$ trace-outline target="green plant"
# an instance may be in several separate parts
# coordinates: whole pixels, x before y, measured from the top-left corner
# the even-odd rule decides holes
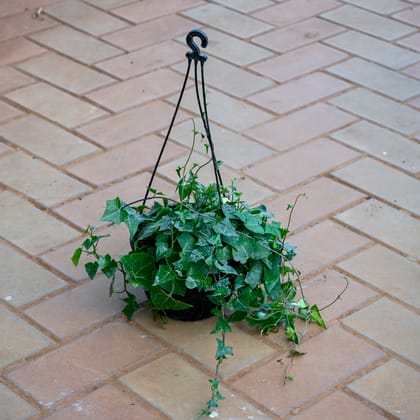
[[[210,414],[223,398],[219,391],[219,370],[221,363],[233,354],[233,348],[226,344],[226,333],[231,332],[233,323],[243,321],[265,334],[278,331],[280,326],[284,327],[285,336],[296,346],[291,353],[291,357],[303,354],[296,350],[301,338],[295,326],[295,319],[300,318],[308,322],[315,322],[325,328],[325,324],[316,305],[310,306],[304,297],[298,298],[299,273],[292,264],[296,249],[286,242],[290,221],[284,228],[263,205],[252,207],[242,200],[234,182],[228,187],[211,184],[205,186],[199,180],[199,173],[202,167],[196,164],[187,170],[187,164],[177,169],[178,181],[176,190],[179,198],[174,200],[151,188],[154,201],[152,206],[127,204],[117,198],[107,201],[102,221],[127,225],[132,249],[117,259],[109,254],[98,254],[98,244],[103,237],[90,226],[86,232],[88,237],[72,256],[73,263],[77,265],[82,254],[93,256],[93,260],[85,264],[87,274],[92,280],[99,271],[111,280],[110,293],[122,293],[125,304],[124,312],[129,319],[139,307],[133,289],[141,287],[148,294],[150,306],[164,320],[168,311],[183,311],[195,305],[184,298],[192,289],[201,292],[212,304],[216,322],[211,334],[221,334],[217,341],[215,377],[210,380],[212,394],[202,414]],[[123,290],[115,290],[116,273],[122,273]],[[291,217],[296,202],[289,207]]]

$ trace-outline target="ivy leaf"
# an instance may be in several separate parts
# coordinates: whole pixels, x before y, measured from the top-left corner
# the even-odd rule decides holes
[[[134,287],[142,286],[148,292],[152,286],[153,280],[155,276],[156,270],[153,257],[147,253],[132,253],[127,255],[121,256],[120,260],[126,273],[128,277],[128,282]]]
[[[232,255],[234,260],[240,262],[241,264],[245,264],[253,255],[253,244],[251,240],[245,237],[241,237],[231,245],[233,246]]]
[[[216,337],[217,343],[217,349],[215,357],[217,361],[221,361],[225,359],[229,356],[233,356],[233,351],[232,346],[226,346],[222,340],[217,338]]]
[[[220,380],[216,379],[208,379],[208,382],[211,384],[212,388],[217,389],[220,383]]]
[[[100,220],[106,222],[111,222],[117,224],[119,224],[127,219],[128,214],[125,208],[125,203],[122,202],[119,197],[114,198],[116,199],[106,201],[106,208]]]
[[[245,283],[246,283],[253,289],[259,285],[261,281],[263,275],[264,267],[263,269],[263,264],[259,261],[254,261],[251,265],[250,269],[246,275],[245,279]]]
[[[104,256],[99,257],[98,261],[98,265],[101,270],[105,275],[108,278],[112,278],[117,270],[118,266],[116,261],[112,258],[110,254],[107,254]]]
[[[106,235],[93,235],[89,238],[85,239],[82,245],[83,248],[88,251],[91,248],[98,244],[99,241],[103,238],[109,237],[110,235],[108,234]]]
[[[258,260],[262,260],[268,257],[273,252],[267,247],[269,246],[264,246],[260,243],[256,242],[253,242],[253,251],[252,258]]]
[[[168,293],[159,287],[155,287],[150,290],[151,302],[153,307],[158,310],[166,310],[170,309],[175,310],[180,310],[187,309],[192,307],[192,305],[175,299]]]
[[[172,283],[176,278],[176,276],[175,272],[171,269],[169,265],[160,265],[154,280],[153,286],[164,286],[168,284],[168,283]]]
[[[239,293],[237,297],[235,297],[229,302],[229,306],[233,309],[242,312],[248,313],[251,307],[258,306],[258,297],[257,293],[259,290],[258,288],[253,290],[248,286],[247,286]]]
[[[299,344],[299,340],[298,336],[294,327],[288,326],[285,330],[285,334],[287,338],[291,341],[296,344]]]
[[[233,259],[241,263],[241,264],[245,264],[249,259],[262,260],[270,255],[271,251],[268,246],[264,246],[252,239],[244,236],[237,238],[232,238],[228,237],[224,238],[224,242],[225,242],[233,248],[232,251]]]
[[[302,298],[295,302],[291,302],[290,304],[291,306],[295,306],[302,309],[306,309],[308,308],[308,304],[306,300],[307,299]]]
[[[228,219],[223,219],[222,221],[214,225],[213,226],[213,231],[221,235],[234,237],[238,236],[234,226],[230,223]]]
[[[281,284],[281,291],[283,294],[285,299],[289,302],[293,301],[296,295],[297,291],[295,283],[291,280],[288,281]]]
[[[94,262],[89,262],[85,264],[85,270],[90,279],[92,280],[95,276],[99,267],[97,262],[96,261]]]
[[[227,264],[223,264],[219,263],[216,259],[215,264],[215,266],[222,272],[227,274],[238,275],[238,272],[231,266]]]
[[[188,268],[187,276],[185,284],[188,289],[195,289],[193,288],[201,289],[205,289],[208,287],[211,280],[210,277],[204,275],[195,265],[191,265],[189,269]]]
[[[327,329],[327,327],[321,315],[317,306],[318,305],[312,305],[310,309],[310,319],[315,322],[322,327],[322,328]]]
[[[213,292],[212,296],[215,297],[227,297],[231,295],[232,291],[231,292],[231,287],[229,279],[225,278],[218,281],[211,286],[208,290]]]
[[[251,209],[251,213],[254,214],[259,214],[262,216],[269,218],[274,218],[275,216],[273,213],[269,212],[264,204],[261,204]]]
[[[80,260],[80,258],[82,254],[82,248],[77,248],[73,253],[71,260],[75,266],[77,266]]]
[[[229,318],[229,322],[237,322],[241,321],[246,318],[247,314],[247,312],[235,311],[235,312],[231,314]]]
[[[200,283],[198,282],[196,278],[189,276],[188,275],[185,281],[185,285],[187,289],[193,289],[197,288],[197,290],[200,286]]]
[[[199,249],[195,249],[190,253],[189,257],[189,261],[196,263],[200,261],[205,259],[205,254],[201,251],[204,250],[205,252],[205,248],[201,248],[201,250]]]
[[[278,299],[281,293],[281,285],[279,269],[279,265],[274,265],[271,270],[264,267],[264,276],[263,280],[264,282],[265,288],[269,296],[273,299]]]
[[[281,231],[280,233],[281,225],[279,222],[273,221],[270,223],[266,223],[265,228],[265,233],[268,234],[269,234],[277,238],[281,236]]]
[[[179,220],[177,220],[174,224],[174,226],[178,231],[183,232],[194,232],[195,225],[194,224],[192,221],[189,221],[183,222]],[[163,229],[166,229],[166,227],[163,227]]]
[[[250,231],[254,233],[260,234],[264,234],[264,229],[262,226],[262,218],[258,215],[246,214],[246,216],[244,219],[244,224],[246,228]]]
[[[232,330],[232,329],[228,321],[220,317],[218,317],[217,322],[215,327],[211,332],[211,334],[216,334],[220,332],[231,332]]]
[[[176,238],[178,239],[177,240],[182,249],[182,253],[187,254],[191,253],[194,248],[196,241],[194,237],[194,236],[189,233],[185,232],[184,232]]]
[[[287,229],[280,228],[280,235],[281,239],[284,239],[287,235],[289,232],[289,230]]]
[[[156,238],[156,256],[157,260],[163,259],[169,257],[171,253],[171,250],[168,245],[168,236],[167,236],[163,234],[159,234]]]
[[[147,217],[143,215],[138,213],[129,207],[126,207],[127,211],[127,215],[126,217],[123,221],[126,225],[129,231],[130,237],[130,239],[133,239],[138,230],[139,225],[146,220],[147,220]]]
[[[295,253],[296,246],[293,246],[287,243],[284,243],[284,249],[285,249],[287,253],[285,257],[286,257],[286,260],[291,261],[296,255],[296,251]]]
[[[217,234],[212,236],[208,238],[207,237],[207,242],[211,245],[219,247],[223,246],[220,234]]]
[[[152,236],[153,235],[159,230],[159,226],[158,223],[150,223],[152,224],[148,224],[143,228],[142,226],[141,232],[138,238],[136,238],[140,241]]]
[[[82,245],[85,250],[89,250],[94,245],[98,242],[99,238],[97,236],[93,236],[90,238],[85,239]]]
[[[206,404],[208,408],[218,408],[217,398],[211,398]],[[211,416],[211,412],[205,412],[206,415],[208,413],[209,418]]]
[[[127,317],[130,321],[134,313],[138,308],[139,310],[139,304],[137,303],[136,296],[128,292],[127,293],[127,297],[122,299],[126,304],[123,310],[123,312]]]
[[[224,215],[228,218],[230,218],[234,217],[237,209],[236,209],[235,205],[229,203],[225,203],[223,204],[222,205],[222,211]]]
[[[216,256],[217,260],[223,264],[227,264],[230,259],[232,259],[232,252],[230,247],[229,247],[223,246],[225,247],[219,248],[216,251]]]

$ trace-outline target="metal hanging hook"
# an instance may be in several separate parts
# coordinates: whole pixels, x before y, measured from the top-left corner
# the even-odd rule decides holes
[[[191,31],[187,34],[186,41],[187,45],[191,48],[192,51],[187,52],[186,55],[189,59],[191,59],[195,61],[199,61],[203,62],[207,60],[207,55],[201,53],[200,48],[194,40],[193,38],[196,37],[200,38],[201,42],[201,47],[206,48],[208,44],[208,38],[206,34],[202,31],[197,29]]]
[[[151,187],[172,129],[185,91],[192,63],[194,60],[194,81],[197,104],[199,108],[200,115],[210,148],[216,185],[221,205],[222,201],[222,193],[223,181],[218,166],[218,162],[215,155],[214,145],[212,139],[207,111],[206,94],[204,75],[204,64],[208,57],[200,52],[200,48],[193,38],[198,37],[201,41],[201,47],[204,48],[208,45],[208,36],[202,31],[198,29],[189,32],[186,38],[186,43],[192,49],[186,55],[188,59],[188,64],[180,94],[167,132],[162,146],[153,170],[142,204],[145,205],[148,198],[149,192]],[[198,63],[200,63],[201,71],[201,82],[202,98],[200,98],[198,79]],[[132,202],[130,205],[136,203]]]

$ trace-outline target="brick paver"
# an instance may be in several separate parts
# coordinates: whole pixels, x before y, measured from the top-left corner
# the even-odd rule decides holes
[[[353,54],[394,69],[402,69],[408,65],[418,62],[420,58],[418,54],[408,49],[399,46],[395,44],[388,43],[374,37],[355,31],[348,31],[326,40],[323,42]]]
[[[40,19],[36,19],[32,18],[29,10],[22,13],[15,14],[1,18],[0,19],[0,42],[5,41],[25,35],[53,26],[58,24],[51,19],[44,16]]]
[[[22,358],[30,355],[52,344],[52,340],[42,334],[32,326],[12,312],[2,306],[0,307],[1,333],[3,340],[2,351],[0,359],[0,365],[2,368]]]
[[[310,18],[274,31],[271,31],[263,35],[253,38],[253,42],[281,53],[287,52],[293,50],[298,47],[313,43],[320,40],[343,31],[343,28],[333,23],[317,18]]]
[[[324,98],[350,88],[350,85],[345,82],[334,77],[331,77],[323,73],[318,72],[303,77],[299,79],[287,82],[282,85],[254,95],[249,98],[250,101],[268,110],[271,110],[280,115],[305,106]]]
[[[234,37],[213,29],[211,28],[206,28],[206,32],[209,38],[209,48],[211,48],[211,55],[221,58],[226,61],[231,62],[240,66],[250,64],[256,61],[258,61],[273,55],[270,51]],[[185,36],[178,38],[179,42],[184,42]]]
[[[2,408],[2,415],[6,418],[17,418],[21,419],[30,417],[38,413],[36,409],[23,399],[21,398],[3,384],[0,384],[0,401]]]
[[[394,40],[415,31],[415,29],[407,25],[405,25],[395,20],[384,17],[350,5],[346,5],[323,14],[321,16],[329,20],[371,35],[388,40]]]
[[[349,388],[357,394],[363,397],[393,414],[398,418],[415,418],[418,414],[418,406],[416,402],[415,393],[417,389],[420,378],[419,373],[408,366],[396,360],[392,360],[349,385]]]
[[[74,179],[41,161],[22,152],[22,151],[9,154],[2,159],[2,166],[0,170],[0,176],[6,185],[22,193],[46,206],[51,206],[62,202],[72,197],[74,197],[90,190],[89,186]]]
[[[365,196],[359,192],[333,181],[327,177],[323,177],[294,188],[277,196],[268,203],[268,207],[284,225],[289,215],[287,208],[287,204],[293,204],[296,198],[300,194],[306,194],[299,199],[298,204],[295,208],[291,222],[291,230],[295,231],[306,225],[310,224],[327,217],[333,213],[343,209],[356,202],[362,200]]]
[[[20,115],[22,115],[22,112],[8,104],[2,101],[0,101],[0,122],[6,121]]]
[[[149,46],[143,49],[137,50],[125,55],[119,56],[96,64],[98,68],[111,74],[116,77],[123,79],[127,79],[135,76],[144,74],[178,62],[182,56],[180,53],[185,51],[181,45],[171,40],[163,42],[156,46]],[[128,39],[132,39],[133,35],[129,35]]]
[[[117,418],[129,419],[160,420],[168,419],[167,417],[152,408],[126,390],[122,390],[112,385],[106,385],[92,392],[63,408],[46,417],[49,420],[72,420],[76,418],[88,418],[93,415],[104,420],[114,420]]]
[[[330,270],[317,276],[307,281],[303,286],[305,297],[311,301],[316,302],[321,308],[330,304],[343,289],[347,281],[349,281],[349,286],[348,291],[341,296],[340,301],[340,305],[332,305],[325,309],[323,316],[326,322],[330,323],[334,320],[355,309],[375,297],[376,293],[369,288],[358,283],[354,278],[346,276],[339,272],[334,270]]]
[[[208,394],[205,383],[207,378],[204,373],[174,353],[170,353],[121,377],[121,382],[133,391],[167,415],[172,419],[181,420],[185,418],[193,418],[196,413],[200,411],[200,405],[196,402],[205,399]],[[224,411],[226,418],[239,418],[243,416],[247,418],[257,418],[265,420],[270,418],[248,402],[237,396],[229,389],[220,389],[229,398]],[[167,395],[173,395],[173,398],[167,398]],[[181,380],[183,386],[178,386]]]
[[[62,25],[46,31],[36,33],[31,36],[33,40],[52,49],[69,56],[74,59],[84,63],[89,64],[107,59],[123,53],[122,50],[84,33],[67,26]]]
[[[84,66],[72,60],[56,54],[46,54],[39,57],[36,57],[19,64],[18,68],[42,79],[63,89],[76,94],[82,94],[92,90],[114,82],[114,79]]]
[[[287,205],[303,194],[295,209],[288,241],[297,247],[296,267],[302,272],[302,291],[311,303],[318,303],[329,327],[327,331],[310,324],[300,349],[309,354],[295,359],[290,373],[295,380],[283,385],[291,347],[281,335],[262,337],[241,324],[227,338],[236,355],[221,366],[222,392],[226,397],[214,415],[219,419],[416,419],[419,413],[420,277],[420,0],[52,0],[0,1],[0,398],[0,419],[173,419],[190,420],[209,398],[209,384],[216,345],[212,319],[193,323],[171,322],[162,329],[147,310],[137,313],[130,324],[120,312],[123,302],[108,296],[108,281],[102,277],[91,282],[82,267],[73,267],[70,257],[89,222],[113,237],[104,239],[99,250],[119,255],[130,249],[126,228],[98,222],[106,200],[119,196],[127,202],[141,198],[177,101],[186,65],[185,37],[189,30],[202,27],[209,36],[206,67],[207,99],[212,132],[226,185],[233,176],[250,204],[265,203],[285,227],[288,217]],[[202,131],[194,90],[189,84],[153,187],[173,194],[176,166],[185,162],[192,139],[193,122]],[[191,160],[205,163],[204,149],[198,144]],[[201,170],[204,181],[214,180],[210,166]],[[332,306],[328,306],[342,292],[348,280],[348,289]],[[144,291],[137,290],[138,299],[145,301]]]
[[[177,15],[168,15],[154,20],[148,21],[140,25],[130,27],[105,36],[104,39],[113,44],[128,51],[139,50],[152,45],[173,39],[174,36],[183,34],[189,30],[190,22],[186,19]],[[160,58],[162,61],[165,57],[165,54],[161,54]],[[145,50],[150,53],[153,49]],[[132,57],[128,55],[127,57]]]
[[[418,117],[418,112],[410,107],[372,92],[363,88],[357,88],[357,89],[349,91],[331,100],[330,103],[335,105],[368,120],[392,129],[406,135],[411,135],[420,130],[420,120]]]
[[[39,55],[46,51],[45,49],[30,41],[24,38],[20,37],[21,38],[15,38],[5,42],[0,43],[0,65],[2,66],[20,61],[24,59]]]
[[[282,55],[255,65],[250,68],[279,82],[283,82],[321,68],[328,65],[344,59],[346,55],[341,53],[336,50],[316,42],[315,44],[303,47]]]
[[[50,85],[43,83],[37,83],[11,92],[6,95],[8,99],[30,110],[35,110],[43,116],[67,128],[72,128],[107,114],[106,112],[92,105],[70,95]]]
[[[90,154],[99,150],[96,146],[67,131],[55,124],[49,122],[37,116],[31,114],[18,119],[14,119],[0,126],[0,135],[13,144],[28,151],[32,154],[42,158],[55,165],[62,165],[74,160]]]
[[[159,70],[121,82],[116,83],[111,86],[96,90],[94,93],[85,95],[90,99],[108,109],[117,112],[176,92],[179,86],[182,82],[183,78],[172,71],[166,70]]]
[[[285,388],[279,376],[282,368],[278,358],[271,360],[265,364],[255,368],[234,382],[234,387],[250,396],[253,400],[257,401],[278,416],[284,415],[294,408],[334,386],[340,381],[362,369],[383,356],[382,352],[336,327],[332,327],[325,332],[307,341],[302,347],[302,351],[308,351],[307,357],[301,359],[300,364],[295,366],[295,380]],[[334,348],[336,352],[334,358],[331,357],[330,352],[325,349]]]
[[[217,157],[234,169],[239,169],[247,166],[255,162],[271,155],[272,151],[268,148],[255,141],[253,141],[244,136],[227,129],[223,128],[216,124],[212,124],[212,136],[219,140],[215,145],[215,149]],[[191,120],[188,120],[174,127],[171,133],[171,139],[189,148],[193,138],[193,131],[191,125]],[[205,132],[200,118],[194,119],[197,131],[202,133]],[[242,148],[246,149],[250,153],[244,154],[238,154],[237,151]],[[203,147],[197,150],[200,154],[205,154],[205,148]],[[163,135],[167,133],[162,132]]]
[[[418,289],[418,279],[420,275],[420,267],[414,262],[380,245],[376,245],[338,264],[338,267],[346,271],[368,283],[375,286],[383,292],[396,297],[420,309],[420,295],[417,293]],[[398,282],[394,280],[398,278]]]
[[[332,175],[346,182],[381,198],[385,201],[392,204],[397,205],[415,214],[420,215],[420,198],[417,193],[418,191],[418,181],[389,167],[370,158],[364,158],[346,167],[332,173]]]
[[[398,41],[399,44],[415,50],[420,52],[420,48],[419,44],[420,36],[418,32],[416,34],[408,36]]]
[[[124,28],[129,25],[127,23],[119,19],[77,0],[68,1],[64,0],[64,1],[50,5],[46,9],[46,13],[70,25],[96,36],[101,35]]]
[[[389,163],[415,175],[420,169],[420,162],[419,145],[396,133],[365,120],[362,120],[341,130],[332,133],[331,137],[350,146],[365,152],[369,155]]]
[[[248,38],[259,34],[273,28],[272,26],[254,18],[231,10],[215,4],[207,4],[183,12],[183,15],[207,25],[235,35],[241,38]]]
[[[369,420],[377,420],[384,419],[385,417],[372,409],[365,404],[343,392],[336,392],[318,402],[308,409],[302,412],[296,409],[297,415],[291,418],[295,420],[309,420],[317,418],[330,419],[340,418],[346,415],[346,413],[352,413],[353,418],[357,418]]]
[[[342,77],[345,79],[366,87],[390,97],[396,99],[403,101],[420,94],[420,82],[375,64],[358,58],[354,58],[333,66],[327,69],[329,72]]]
[[[24,86],[33,82],[33,79],[10,67],[4,66],[0,68],[0,93],[6,92],[10,90],[13,90],[19,87]]]
[[[4,244],[0,244],[0,252],[2,263],[0,267],[0,275],[3,280],[0,285],[0,297],[13,306],[21,306],[36,300],[45,295],[68,285],[66,282],[33,261]],[[16,275],[16,267],[19,267],[18,273]]]
[[[329,131],[345,126],[351,122],[355,121],[355,117],[336,108],[323,103],[318,103],[314,105],[309,106],[268,123],[260,125],[255,128],[246,131],[246,134],[262,143],[266,144],[277,150],[281,151],[289,149],[307,141],[325,134]]]
[[[215,347],[214,336],[207,334],[214,328],[212,319],[208,319],[196,322],[192,325],[182,321],[173,321],[173,328],[167,328],[163,329],[157,324],[153,320],[149,311],[144,311],[135,317],[135,321],[139,323],[143,328],[166,341],[174,345],[184,352],[204,365],[207,369],[211,370],[213,366]],[[229,335],[229,340],[233,347],[236,348],[235,357],[226,362],[224,369],[221,373],[223,377],[229,377],[259,361],[272,356],[275,350],[267,344],[262,341],[260,337],[251,335],[238,328]],[[196,340],[189,339],[192,334]]]
[[[413,362],[418,364],[420,360],[420,356],[416,350],[420,344],[420,336],[417,334],[420,327],[420,320],[416,314],[396,303],[392,302],[386,298],[382,299],[359,311],[348,317],[344,320],[345,325],[350,327],[389,349]],[[383,322],[383,315],[387,313],[386,322]]]

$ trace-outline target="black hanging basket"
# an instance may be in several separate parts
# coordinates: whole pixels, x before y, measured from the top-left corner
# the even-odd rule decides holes
[[[165,310],[164,312],[166,316],[172,319],[182,321],[197,321],[209,318],[213,316],[212,310],[217,307],[214,303],[210,301],[207,295],[204,291],[200,291],[196,289],[187,289],[185,296],[173,295],[176,299],[189,304],[194,305],[190,308],[181,310]]]
[[[177,104],[161,149],[153,169],[151,177],[142,202],[144,207],[149,197],[150,190],[173,127],[183,97],[190,72],[192,63],[194,63],[194,86],[198,109],[208,142],[211,155],[211,159],[218,193],[221,203],[221,188],[223,185],[222,178],[218,166],[211,134],[207,110],[205,82],[204,75],[204,64],[208,57],[204,54],[202,54],[199,47],[194,40],[196,37],[200,39],[202,49],[208,45],[208,36],[202,31],[197,29],[191,31],[187,34],[186,41],[191,50],[186,53],[188,64],[183,83]],[[205,319],[213,316],[212,311],[217,305],[209,299],[206,292],[195,289],[187,289],[184,296],[172,295],[175,299],[192,305],[191,308],[180,310],[164,310],[165,315],[172,319],[184,321],[195,321]],[[136,234],[130,242],[131,248],[135,251]],[[201,78],[201,87],[199,83],[199,70]],[[148,291],[145,293],[150,298]],[[139,234],[141,228],[141,224],[138,231]]]

